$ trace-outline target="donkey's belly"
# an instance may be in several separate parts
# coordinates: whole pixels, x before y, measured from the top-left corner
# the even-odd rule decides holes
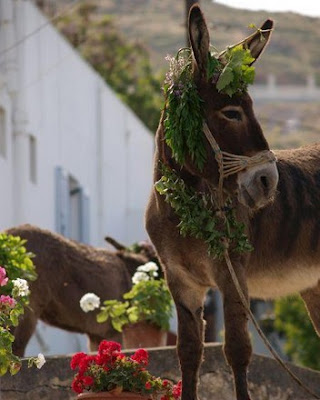
[[[295,294],[312,287],[316,285],[320,278],[320,266],[305,266],[301,265],[297,266],[289,265],[287,266],[282,264],[267,271],[263,271],[249,275],[247,280],[249,293],[250,297],[264,299],[268,299]]]

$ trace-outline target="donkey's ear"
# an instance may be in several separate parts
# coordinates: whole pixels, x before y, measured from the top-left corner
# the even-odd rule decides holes
[[[264,23],[259,30],[244,40],[243,44],[246,47],[250,50],[252,57],[255,59],[252,64],[258,59],[264,50],[268,43],[272,33],[273,27],[274,24],[272,20],[268,19]]]
[[[207,65],[208,59],[209,45],[210,41],[209,34],[205,20],[202,12],[197,4],[190,9],[189,18],[189,36],[191,45],[198,70],[200,74],[206,76]]]

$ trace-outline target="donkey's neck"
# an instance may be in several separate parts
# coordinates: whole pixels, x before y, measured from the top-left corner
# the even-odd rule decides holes
[[[303,259],[319,255],[320,231],[320,144],[296,149],[275,152],[278,159],[279,180],[276,197],[273,203],[256,213],[253,220],[253,228],[254,248],[268,259],[273,257],[278,260],[290,259],[292,256],[297,257],[297,251]],[[265,244],[266,231],[268,234],[267,244],[273,248],[272,255],[268,255],[268,248]],[[261,248],[265,248],[265,252]]]

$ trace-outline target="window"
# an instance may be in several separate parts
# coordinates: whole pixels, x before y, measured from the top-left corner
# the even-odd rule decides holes
[[[70,210],[69,217],[70,237],[80,242],[81,238],[81,231],[80,208],[80,187],[78,182],[76,179],[69,175],[69,192]]]
[[[37,183],[37,142],[35,137],[31,135],[29,137],[29,174],[31,182],[36,183]]]
[[[71,238],[85,243],[89,243],[89,200],[88,196],[75,178],[69,175],[69,185],[70,207],[69,219],[70,233]]]
[[[0,156],[4,157],[5,159],[7,151],[6,146],[7,148],[6,131],[6,126],[5,113],[4,109],[0,108]]]
[[[55,171],[56,179],[56,231],[67,237],[89,244],[90,206],[89,196],[77,180],[69,174],[61,167],[57,167]]]

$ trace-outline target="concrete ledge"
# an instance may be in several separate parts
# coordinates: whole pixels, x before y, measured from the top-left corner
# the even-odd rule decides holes
[[[70,356],[47,357],[47,362],[41,370],[34,368],[28,369],[25,362],[20,373],[12,377],[8,375],[0,378],[0,400],[61,400],[76,399],[76,395],[71,391],[70,386],[74,372],[69,368]],[[311,396],[305,393],[273,359],[264,356],[254,355],[250,366],[249,377],[252,400],[312,400]],[[206,344],[205,349],[205,354],[200,376],[200,400],[234,400],[232,377],[231,371],[225,362],[221,344]],[[180,378],[180,374],[175,347],[166,347],[158,349],[150,349],[150,370],[153,374],[176,381]],[[320,396],[320,373],[309,369],[301,368],[288,364],[307,386]]]

